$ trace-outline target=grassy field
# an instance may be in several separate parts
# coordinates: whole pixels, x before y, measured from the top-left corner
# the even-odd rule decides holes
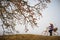
[[[26,34],[19,34],[17,35],[10,35],[0,36],[0,40],[60,40],[60,36],[44,36],[38,35]]]

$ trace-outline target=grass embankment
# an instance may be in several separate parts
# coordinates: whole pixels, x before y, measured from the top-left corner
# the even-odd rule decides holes
[[[60,36],[44,36],[38,35],[26,34],[19,34],[17,35],[10,35],[0,36],[0,40],[60,40]]]

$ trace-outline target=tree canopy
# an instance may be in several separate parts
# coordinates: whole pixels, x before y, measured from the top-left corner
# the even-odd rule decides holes
[[[37,0],[38,3],[34,4],[36,5],[31,6],[29,3],[30,0],[0,0],[0,18],[2,22],[2,25],[3,31],[5,26],[6,29],[11,28],[14,32],[15,28],[14,26],[16,25],[16,21],[17,21],[21,24],[25,25],[26,33],[28,31],[27,26],[28,28],[27,24],[31,25],[32,29],[34,26],[38,26],[36,20],[38,19],[36,18],[42,16],[42,15],[41,11],[47,7],[47,4],[51,2],[51,0]],[[5,32],[6,31],[4,31],[4,32]]]

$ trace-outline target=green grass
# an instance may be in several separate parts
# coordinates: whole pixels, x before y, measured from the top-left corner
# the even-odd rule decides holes
[[[10,35],[0,36],[0,40],[60,40],[60,36],[44,36],[38,35],[26,34],[18,34],[16,35]]]

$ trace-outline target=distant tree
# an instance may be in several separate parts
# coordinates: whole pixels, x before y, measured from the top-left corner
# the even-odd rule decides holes
[[[42,16],[42,15],[41,11],[46,8],[47,4],[50,3],[50,0],[36,0],[39,2],[34,5],[32,7],[29,3],[30,0],[0,0],[0,18],[2,22],[3,34],[4,36],[5,30],[4,29],[12,28],[10,29],[11,33],[13,31],[15,31],[16,20],[21,24],[25,25],[26,33],[28,31],[27,26],[28,28],[27,24],[30,24],[33,29],[35,25],[37,28],[37,21],[36,23],[37,17],[38,15],[38,17]]]

